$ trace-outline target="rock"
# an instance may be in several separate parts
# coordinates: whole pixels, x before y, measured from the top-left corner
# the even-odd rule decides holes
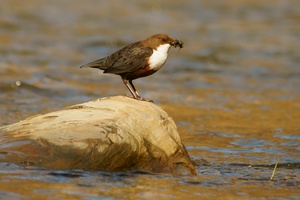
[[[55,169],[73,169],[94,170],[119,171],[140,170],[158,173],[187,174],[197,174],[186,150],[182,143],[175,124],[173,120],[159,107],[152,103],[148,102],[135,100],[131,98],[122,96],[116,96],[117,97],[104,98],[76,105],[60,110],[45,114],[36,115],[14,124],[0,127],[0,162],[5,162],[30,165],[35,165]]]

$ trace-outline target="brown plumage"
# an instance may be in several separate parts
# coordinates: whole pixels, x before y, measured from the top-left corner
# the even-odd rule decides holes
[[[131,93],[135,99],[144,100],[144,99],[140,97],[135,88],[132,82],[132,80],[143,77],[148,76],[156,72],[163,66],[166,61],[168,51],[171,46],[177,47],[178,45],[181,49],[183,46],[183,41],[175,40],[166,34],[156,34],[144,40],[140,41],[130,44],[110,55],[87,64],[80,66],[85,68],[87,67],[100,69],[105,71],[102,73],[109,73],[113,74],[120,75],[124,83]]]

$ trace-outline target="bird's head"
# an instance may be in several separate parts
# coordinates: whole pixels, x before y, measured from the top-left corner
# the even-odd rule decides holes
[[[172,46],[176,48],[176,47],[183,48],[183,42],[179,40],[173,38],[166,34],[156,34],[152,36],[143,41],[146,45],[154,49],[156,49],[161,45],[163,45],[168,44],[170,48]]]

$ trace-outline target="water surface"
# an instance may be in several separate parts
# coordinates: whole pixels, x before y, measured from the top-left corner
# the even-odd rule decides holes
[[[101,97],[124,94],[129,93],[118,76],[102,74],[100,70],[78,68],[83,64],[105,56],[126,45],[156,33],[166,33],[185,42],[183,50],[171,49],[167,63],[159,72],[149,77],[137,80],[135,84],[140,94],[147,99],[152,99],[172,116],[177,124],[182,139],[197,169],[198,177],[177,177],[161,174],[150,174],[143,172],[127,172],[113,173],[72,170],[68,171],[55,171],[27,166],[0,163],[0,192],[3,199],[42,198],[123,199],[138,198],[152,199],[156,198],[171,199],[177,198],[226,199],[279,199],[284,198],[299,199],[300,167],[300,56],[299,52],[300,40],[300,2],[293,0],[194,1],[129,1],[77,1],[47,1],[33,0],[29,2],[17,0],[3,0],[0,9],[0,125],[10,124],[35,114],[48,112],[68,106]],[[269,181],[277,159],[279,163],[273,181]]]

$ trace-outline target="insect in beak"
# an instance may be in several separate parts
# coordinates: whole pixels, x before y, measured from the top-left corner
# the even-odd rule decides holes
[[[176,48],[179,47],[180,49],[183,48],[183,43],[184,45],[183,41],[181,41],[176,39],[170,44]]]

